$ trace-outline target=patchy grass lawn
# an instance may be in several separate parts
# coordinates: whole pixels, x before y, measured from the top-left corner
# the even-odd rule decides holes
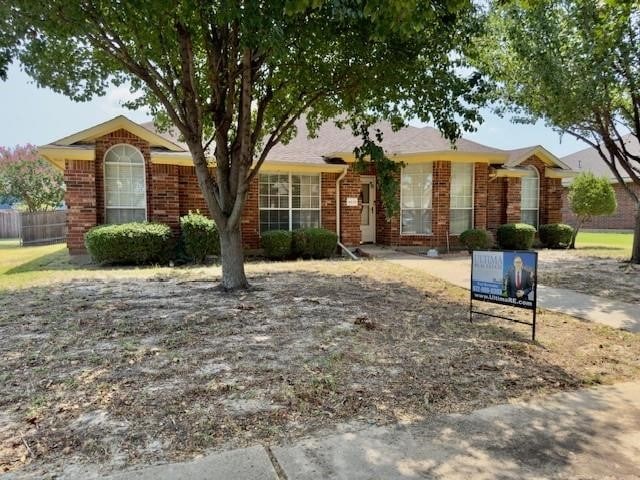
[[[526,326],[491,320],[468,323],[468,293],[419,272],[376,261],[330,261],[247,265],[254,291],[224,295],[214,288],[218,268],[137,271],[135,278],[93,278],[0,292],[0,471],[18,471],[21,476],[39,478],[78,471],[101,474],[138,464],[182,460],[213,449],[290,440],[345,424],[354,429],[362,425],[412,421],[440,413],[465,412],[488,405],[581,386],[640,378],[640,336],[550,313],[539,314],[539,343],[531,344]]]
[[[18,240],[0,240],[0,291],[16,289],[39,285],[55,284],[77,278],[132,278],[169,271],[169,268],[155,267],[127,268],[99,268],[90,264],[87,257],[70,258],[66,244],[57,244],[53,245],[21,247]]]
[[[575,250],[540,250],[539,255],[540,284],[574,290],[580,292],[635,304],[640,304],[640,265],[629,264],[633,237],[632,233],[581,232],[578,236]]]

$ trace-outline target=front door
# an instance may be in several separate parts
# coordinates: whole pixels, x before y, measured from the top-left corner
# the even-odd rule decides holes
[[[375,243],[376,224],[375,221],[376,216],[375,207],[375,200],[376,196],[375,189],[375,177],[361,176],[361,243]]]

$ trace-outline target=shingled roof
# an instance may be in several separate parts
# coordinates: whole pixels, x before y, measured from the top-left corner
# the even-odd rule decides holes
[[[605,176],[615,180],[613,172],[600,156],[596,148],[590,147],[569,155],[562,158],[562,161],[568,165],[573,170],[579,172],[589,171],[599,176]],[[629,134],[622,137],[627,149],[634,155],[640,155],[640,143],[634,135]],[[621,169],[622,175],[624,179],[630,179]]]

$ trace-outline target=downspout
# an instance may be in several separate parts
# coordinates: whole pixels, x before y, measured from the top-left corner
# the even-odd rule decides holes
[[[336,233],[338,237],[338,241],[337,243],[340,248],[349,255],[352,259],[356,260],[359,258],[351,252],[346,246],[341,243],[341,227],[340,223],[341,204],[340,183],[344,178],[348,171],[348,166],[346,166],[342,173],[339,176],[336,181]]]

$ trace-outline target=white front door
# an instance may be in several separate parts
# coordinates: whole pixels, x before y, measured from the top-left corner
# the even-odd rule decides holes
[[[361,176],[361,243],[375,243],[376,239],[376,224],[375,220],[376,216],[375,205],[376,192],[375,191],[375,177]]]

